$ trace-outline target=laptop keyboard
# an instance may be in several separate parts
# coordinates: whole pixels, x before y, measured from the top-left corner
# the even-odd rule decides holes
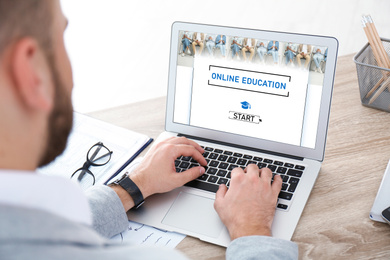
[[[231,171],[235,168],[238,167],[245,169],[248,164],[255,164],[260,168],[269,168],[273,173],[273,177],[276,173],[281,176],[283,181],[281,192],[279,194],[279,199],[277,208],[284,210],[288,210],[295,191],[305,168],[304,166],[286,162],[245,154],[209,147],[203,147],[205,151],[203,155],[207,162],[206,173],[185,185],[188,186],[212,192],[216,192],[220,184],[225,184],[228,188],[230,184]],[[175,160],[176,171],[181,172],[200,165],[195,160],[190,157],[182,156]]]

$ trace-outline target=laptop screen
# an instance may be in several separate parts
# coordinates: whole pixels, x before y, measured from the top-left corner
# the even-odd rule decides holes
[[[176,41],[171,44],[177,44],[175,50],[176,66],[173,117],[173,123],[258,139],[311,149],[316,148],[320,114],[326,70],[330,67],[332,76],[334,72],[334,66],[327,66],[328,56],[328,47],[324,41],[312,43],[303,38],[301,42],[295,34],[290,40],[287,33],[282,40],[272,37],[274,33],[256,34],[249,30],[237,31],[221,30],[221,33],[216,33],[215,28],[209,32],[206,27],[201,31],[177,30]]]

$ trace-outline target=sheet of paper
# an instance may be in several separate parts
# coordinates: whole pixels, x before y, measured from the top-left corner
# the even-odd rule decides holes
[[[146,225],[131,221],[129,221],[129,225],[127,230],[111,238],[112,241],[116,241],[120,243],[129,243],[135,245],[144,245],[162,247],[171,248],[175,248],[186,236],[178,233],[165,231],[152,227]]]

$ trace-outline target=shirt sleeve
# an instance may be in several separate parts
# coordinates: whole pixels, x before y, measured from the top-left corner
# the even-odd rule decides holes
[[[93,227],[98,233],[107,238],[110,238],[115,235],[125,230],[128,226],[128,221],[126,213],[120,199],[117,195],[115,191],[109,187],[105,185],[96,185],[86,190],[86,195],[88,199],[91,212],[93,220]]]
[[[272,237],[264,236],[248,236],[235,239],[228,247],[226,253],[226,260],[241,259],[282,259],[286,260],[293,259],[298,259],[298,246],[293,242]]]

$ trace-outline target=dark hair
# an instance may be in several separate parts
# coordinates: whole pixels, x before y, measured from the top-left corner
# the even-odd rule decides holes
[[[46,55],[51,56],[52,48],[52,40],[53,8],[53,0],[0,0],[0,57],[8,45],[25,37],[30,37],[34,38],[45,52]]]

